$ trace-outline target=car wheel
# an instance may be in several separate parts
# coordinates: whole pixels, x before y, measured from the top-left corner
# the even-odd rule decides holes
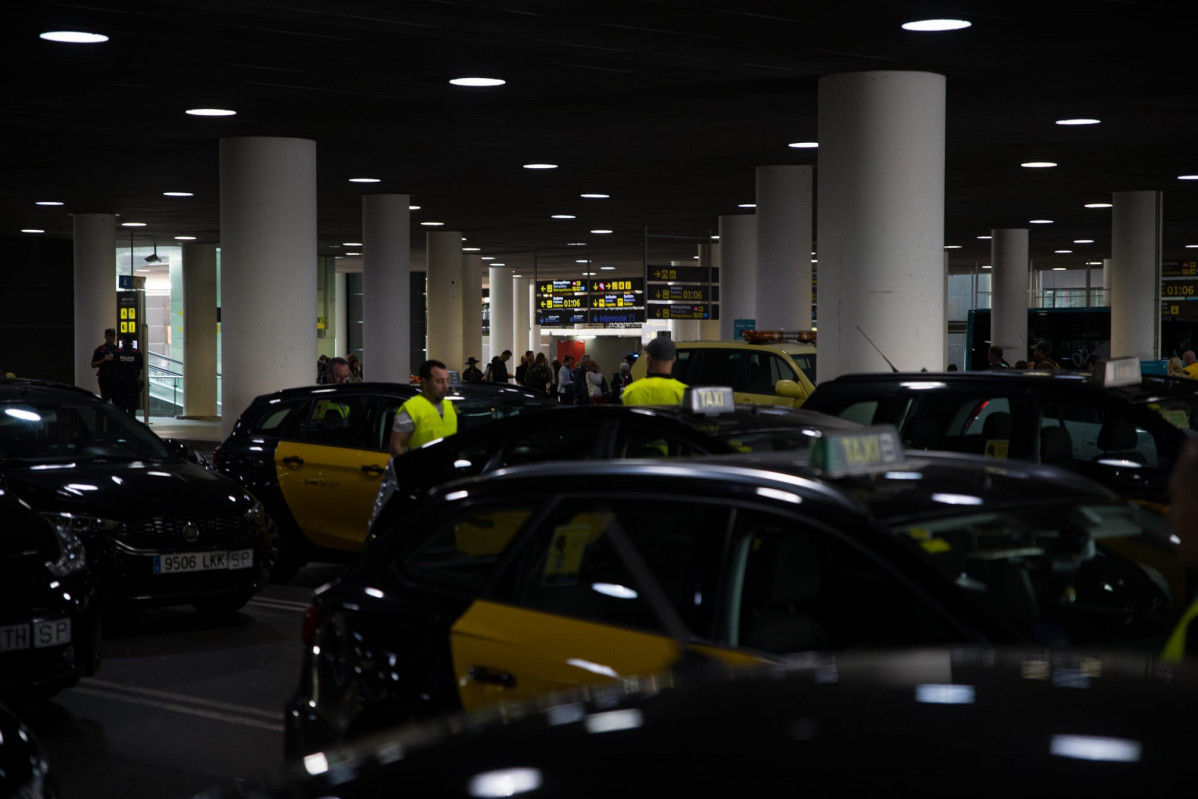
[[[192,604],[195,609],[205,615],[220,616],[232,614],[241,609],[253,595],[253,590],[242,590],[234,593],[219,595],[195,600]]]

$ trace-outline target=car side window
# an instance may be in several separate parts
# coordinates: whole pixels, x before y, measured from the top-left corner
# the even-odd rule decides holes
[[[703,350],[688,373],[688,385],[708,385],[731,386],[734,391],[749,391],[749,373],[744,351],[738,349],[712,348]]]
[[[418,545],[409,550],[405,549],[391,565],[392,569],[402,576],[428,586],[473,594],[482,588],[502,554],[534,512],[536,505],[529,501],[462,507],[452,512],[447,519],[439,520],[434,531]]]
[[[305,398],[288,402],[271,403],[259,409],[256,418],[249,421],[248,430],[249,434],[269,437],[282,437],[286,429],[288,420],[294,416],[298,416],[298,411],[309,401]]]
[[[1069,460],[1080,463],[1096,463],[1102,465],[1156,468],[1158,464],[1158,450],[1155,438],[1151,433],[1117,410],[1078,402],[1054,401],[1044,403],[1041,418],[1041,460],[1059,463]]]
[[[359,447],[363,445],[362,432],[370,398],[362,395],[335,398],[327,397],[316,398],[306,410],[295,427],[293,439],[305,443],[339,447]]]
[[[980,394],[929,393],[920,394],[918,401],[902,430],[902,438],[904,445],[913,449],[939,450],[975,454],[984,454],[1006,458],[1011,429],[1009,401],[1005,397]]]
[[[593,458],[599,429],[598,424],[568,426],[552,425],[542,430],[534,430],[507,443],[496,464],[499,467],[558,460],[588,460]]]
[[[729,604],[723,621],[728,645],[779,654],[820,649],[948,642],[957,638],[942,610],[911,589],[881,563],[820,526],[758,510],[737,509],[728,564],[730,571]]]
[[[526,541],[512,568],[494,592],[493,598],[534,610],[619,626],[664,632],[663,621],[647,597],[645,589],[613,539],[622,533],[684,624],[695,634],[708,635],[715,596],[713,588],[727,511],[684,499],[677,502],[596,498],[567,501],[546,519],[545,525]]]
[[[621,422],[616,438],[613,456],[617,458],[647,458],[684,457],[700,454],[707,454],[706,450],[696,448],[691,441],[672,434],[664,434],[652,420],[630,417]]]

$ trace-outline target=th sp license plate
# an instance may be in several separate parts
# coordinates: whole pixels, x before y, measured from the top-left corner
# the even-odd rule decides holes
[[[253,567],[253,553],[252,549],[228,551],[211,551],[153,555],[153,570],[155,574],[240,569]]]
[[[71,619],[42,620],[12,625],[0,626],[0,651],[8,651],[48,647],[71,643]]]

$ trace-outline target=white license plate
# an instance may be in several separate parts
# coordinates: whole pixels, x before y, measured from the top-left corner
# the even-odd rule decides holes
[[[153,555],[153,570],[155,574],[223,570],[231,570],[249,568],[253,566],[253,553],[252,549],[229,551],[211,551]]]
[[[0,626],[0,651],[10,651],[55,646],[70,643],[71,637],[71,619],[63,619],[37,621],[13,625]]]

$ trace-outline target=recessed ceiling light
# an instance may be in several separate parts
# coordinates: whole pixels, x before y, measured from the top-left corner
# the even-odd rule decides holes
[[[1072,254],[1074,250],[1064,249],[1059,249],[1052,251],[1056,254]]]
[[[236,111],[228,109],[212,108],[195,108],[184,111],[187,115],[210,117],[220,117],[236,115]]]
[[[595,234],[610,234],[614,232],[609,229],[595,229],[590,231],[590,233]]]
[[[145,227],[148,223],[140,222],[124,222],[120,224],[125,227]]]
[[[944,245],[944,249],[948,250],[951,249],[961,249],[963,245]]]
[[[346,256],[361,256],[362,252],[351,252],[347,251],[347,252],[343,254]]]
[[[101,34],[78,31],[49,31],[39,34],[39,38],[50,41],[62,43],[76,43],[80,44],[101,43],[109,40],[108,36]]]
[[[1191,244],[1189,245],[1185,245],[1185,248],[1198,248],[1198,244]]]
[[[1028,221],[1031,224],[1052,224],[1054,220],[1044,219],[1032,219]]]
[[[181,241],[192,241],[197,240],[195,236],[180,235],[182,236],[175,236],[173,239]]]
[[[615,270],[615,266],[601,266],[600,269],[606,271]]]
[[[580,195],[581,198],[596,199],[606,199],[611,197],[607,194],[598,193],[584,193]]]
[[[65,204],[59,201],[36,201],[34,205],[43,206],[61,206]]]
[[[1065,119],[1057,120],[1055,124],[1063,126],[1082,126],[1099,124],[1101,120],[1090,118],[1072,118],[1070,119]]]
[[[741,203],[736,207],[743,208],[756,208],[756,203]]]
[[[191,197],[195,195],[190,192],[176,191],[167,191],[163,192],[163,196],[172,197]]]
[[[360,183],[376,183],[381,182],[381,179],[376,178],[364,177],[357,178],[352,178],[348,179],[349,182]]]
[[[1043,161],[1030,161],[1021,163],[1020,166],[1026,168],[1052,168],[1058,166],[1057,162]]]
[[[1066,271],[1066,267],[1054,267],[1053,266],[1052,271]]]
[[[1090,209],[1098,209],[1109,208],[1114,207],[1112,203],[1099,202],[1097,203],[1088,203],[1083,207]]]
[[[598,273],[594,272],[582,272],[581,274],[584,276],[594,276]]]
[[[1073,244],[1090,244],[1094,243],[1094,240],[1086,239],[1079,239],[1077,240],[1073,240]]]
[[[570,242],[566,244],[568,245],[566,246],[586,246],[586,242]]]
[[[421,210],[421,206],[417,205],[409,205],[409,209],[410,211],[415,210]]]
[[[576,259],[575,263],[586,264],[584,263],[589,263],[589,259]]]
[[[811,141],[807,142],[797,142],[789,143],[787,147],[799,149],[814,149],[819,147],[818,142]]]
[[[443,222],[435,221],[426,221],[419,223],[423,226],[443,226],[444,224]]]
[[[531,163],[523,165],[523,168],[528,169],[536,170],[557,169],[557,164],[542,163]]]
[[[491,266],[498,267],[502,267],[507,265],[503,263],[496,262],[489,265]]]
[[[556,219],[575,219],[576,217],[575,215],[567,214],[555,214],[550,217]]]
[[[959,30],[971,27],[971,23],[965,20],[949,19],[927,19],[903,23],[901,27],[905,30],[921,32],[938,32]]]
[[[993,267],[990,265],[982,265],[981,268],[984,269],[990,269]]]
[[[482,255],[481,260],[495,260],[495,256],[483,256]]]
[[[710,240],[718,241],[720,237],[718,236],[720,235],[714,235],[710,236]]]
[[[465,252],[477,252],[481,251],[481,248],[477,247],[464,247],[461,249]]]
[[[40,234],[46,232],[42,229],[21,229],[21,233],[36,234]]]
[[[992,236],[990,235],[980,235],[976,237],[979,240],[992,240]]]
[[[348,247],[359,247],[363,246],[363,243],[359,242],[342,242],[342,245]]]
[[[1092,266],[1102,266],[1104,262],[1100,261],[1088,261],[1085,265]]]
[[[1179,175],[1178,178],[1180,180],[1198,180],[1198,175]]]
[[[474,77],[465,77],[461,78],[456,78],[449,81],[452,85],[464,87],[491,87],[504,85],[506,81],[494,78]]]

